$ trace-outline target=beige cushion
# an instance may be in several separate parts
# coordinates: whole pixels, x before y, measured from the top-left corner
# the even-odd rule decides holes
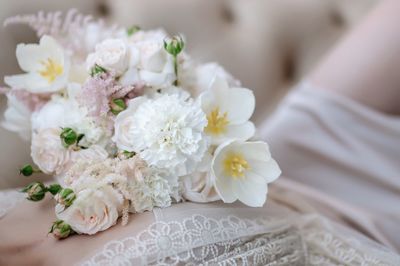
[[[181,33],[186,36],[188,43],[188,50],[194,57],[202,62],[217,61],[241,81],[244,86],[254,90],[257,101],[257,109],[253,120],[259,122],[274,108],[281,97],[286,94],[288,88],[306,74],[339,37],[355,24],[371,7],[377,1],[371,0],[210,0],[145,0],[106,0],[99,6],[99,1],[92,0],[88,1],[71,0],[67,1],[53,1],[49,0],[33,1],[25,0],[8,2],[2,5],[0,12],[0,20],[15,14],[36,12],[41,9],[48,10],[65,10],[72,6],[77,7],[84,13],[106,14],[110,20],[126,26],[139,25],[145,29],[163,26],[171,34]],[[0,188],[15,186],[31,180],[18,176],[17,168],[29,160],[29,145],[21,142],[17,136],[0,128],[0,145],[1,149],[0,162]],[[15,57],[15,45],[19,42],[28,42],[34,40],[34,35],[27,28],[14,26],[6,29],[0,29],[0,38],[2,42],[0,53],[0,75],[19,73]],[[3,96],[0,103],[4,110],[5,101]]]

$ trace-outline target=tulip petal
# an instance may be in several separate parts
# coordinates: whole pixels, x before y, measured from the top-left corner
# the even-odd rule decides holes
[[[241,143],[242,148],[240,148],[243,154],[247,160],[252,161],[263,161],[268,162],[271,158],[271,154],[267,143],[259,141],[255,141],[257,142],[246,142],[242,144]]]
[[[254,136],[255,131],[255,127],[253,123],[249,121],[239,125],[230,125],[227,127],[227,131],[225,135],[225,140],[226,138],[230,139],[234,139],[247,140]]]
[[[254,182],[249,181],[251,180],[241,179],[243,180],[238,180],[234,183],[233,188],[238,199],[245,204],[252,207],[262,207],[264,204],[266,200],[267,190],[267,184],[262,185]]]
[[[266,162],[262,161],[251,161],[248,163],[252,166],[250,171],[259,176],[263,177],[265,181],[265,182],[269,183],[275,181],[281,174],[281,170],[279,166],[275,160],[271,159],[270,160]]]
[[[255,108],[255,98],[253,93],[251,90],[244,88],[230,88],[223,93],[219,98],[219,103],[221,111],[227,112],[228,119],[230,122],[230,124],[241,124],[249,120],[253,113]]]
[[[226,203],[231,203],[237,200],[237,196],[234,194],[233,185],[234,184],[232,179],[221,174],[221,175],[212,177],[215,179],[215,188],[222,201]]]

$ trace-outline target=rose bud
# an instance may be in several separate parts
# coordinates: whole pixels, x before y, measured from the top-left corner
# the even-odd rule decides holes
[[[35,201],[39,201],[43,199],[47,190],[43,183],[39,182],[34,182],[30,184],[23,189],[22,192],[26,192],[28,196],[27,197],[28,200]]]
[[[71,128],[64,128],[63,127],[62,132],[60,135],[62,145],[66,148],[76,143],[78,139],[78,134]]]
[[[116,115],[127,108],[125,101],[122,99],[113,99],[110,104],[110,108],[112,113],[115,115]]]
[[[76,196],[72,189],[68,188],[63,188],[58,194],[56,198],[58,203],[67,207],[71,206],[76,197]]]
[[[140,31],[140,27],[136,25],[133,25],[135,26],[130,26],[132,27],[128,28],[126,32],[128,36],[131,36],[137,32]]]
[[[62,189],[61,185],[57,184],[54,184],[50,185],[47,189],[53,196],[60,192]]]
[[[32,165],[28,164],[24,165],[20,170],[20,174],[24,175],[25,176],[30,176],[34,173],[37,173],[42,172],[38,169],[35,169]]]
[[[58,220],[54,222],[49,232],[50,233],[52,233],[55,238],[60,239],[66,238],[74,232],[71,228],[71,226],[66,223],[62,220]]]
[[[164,40],[164,49],[170,54],[174,56],[176,56],[182,51],[184,47],[184,43],[183,39],[179,36],[175,36],[169,40]]]

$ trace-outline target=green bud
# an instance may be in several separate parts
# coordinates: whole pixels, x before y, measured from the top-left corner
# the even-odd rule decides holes
[[[74,201],[76,197],[76,196],[72,189],[68,188],[62,188],[57,197],[57,198],[58,203],[67,207],[71,206]]]
[[[25,176],[31,176],[35,171],[35,170],[32,165],[28,164],[24,165],[20,170],[20,174],[21,174]]]
[[[106,73],[107,71],[106,69],[96,64],[91,68],[90,75],[93,77],[97,75],[102,73]]]
[[[54,184],[50,185],[47,189],[53,196],[60,192],[62,190],[62,186],[58,184]]]
[[[62,145],[66,148],[67,148],[72,145],[76,143],[78,139],[78,135],[73,129],[69,128],[64,128],[63,127],[62,132],[60,135]]]
[[[116,115],[127,108],[127,107],[124,100],[122,99],[113,99],[110,104],[111,112],[115,115]]]
[[[130,152],[125,150],[124,152],[123,150],[123,155],[127,158],[131,158],[137,154],[134,152]]]
[[[60,239],[66,238],[70,235],[74,233],[70,225],[69,225],[62,220],[58,220],[54,222],[49,232],[50,233],[52,233],[55,238]]]
[[[22,191],[23,192],[27,193],[27,199],[33,201],[39,201],[43,199],[44,198],[47,191],[47,189],[42,182],[33,182],[24,188]]]
[[[183,39],[179,36],[175,36],[168,40],[164,40],[164,48],[167,52],[175,57],[183,50],[185,45]]]
[[[136,25],[132,25],[134,26],[129,27],[126,32],[127,32],[127,35],[130,36],[131,36],[137,32],[140,31],[140,27]]]

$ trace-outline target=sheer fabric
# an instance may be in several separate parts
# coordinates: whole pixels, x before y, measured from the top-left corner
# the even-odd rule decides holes
[[[400,251],[400,160],[400,117],[385,114],[361,104],[351,99],[322,88],[315,87],[311,82],[304,82],[298,86],[286,97],[277,110],[260,128],[260,137],[269,143],[272,153],[281,166],[283,175],[308,187],[342,201],[341,208],[347,211],[352,220],[363,227],[363,232],[377,240]]]

